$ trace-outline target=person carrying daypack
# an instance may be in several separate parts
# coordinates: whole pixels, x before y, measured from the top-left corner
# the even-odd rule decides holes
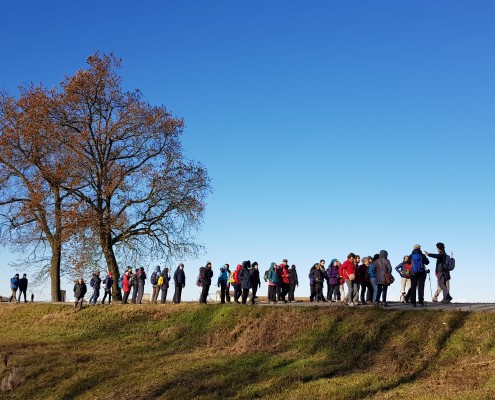
[[[220,273],[218,277],[217,283],[217,287],[221,288],[220,289],[220,302],[221,304],[225,304],[226,291],[227,285],[229,278],[229,276],[224,266],[223,265],[220,269]]]
[[[310,292],[310,302],[313,302],[316,294],[315,289],[315,283],[313,275],[313,271],[317,268],[318,264],[319,263],[315,263],[310,269],[310,271],[308,275],[309,280]]]
[[[104,291],[104,295],[102,301],[103,305],[108,294],[108,303],[111,304],[112,296],[111,290],[112,290],[113,281],[113,277],[112,272],[108,272],[108,273],[104,280],[103,279]]]
[[[213,276],[213,274],[211,262],[208,261],[205,267],[202,267],[200,271],[200,276],[202,287],[202,289],[201,294],[199,302],[202,304],[207,304],[207,298],[209,293],[209,289],[211,285],[211,279]]]
[[[96,271],[93,275],[90,281],[90,285],[93,289],[93,293],[89,301],[90,306],[91,305],[96,305],[98,297],[99,297],[101,284],[100,272]]]
[[[413,307],[416,307],[416,294],[420,307],[425,307],[424,298],[424,288],[427,274],[429,271],[424,267],[430,263],[426,256],[422,253],[420,244],[415,244],[413,251],[409,257],[411,264],[411,272],[410,276],[411,282],[411,303]],[[417,287],[417,293],[415,292]]]
[[[166,266],[162,271],[160,276],[158,280],[158,286],[160,287],[161,291],[161,304],[165,304],[166,303],[166,299],[169,286],[169,281],[170,283],[171,278],[169,274],[169,270]]]
[[[239,278],[241,286],[242,294],[242,301],[241,299],[242,304],[246,304],[249,293],[249,292],[251,285],[250,272],[249,270],[251,266],[251,262],[249,260],[242,263],[242,267],[239,273]]]
[[[160,285],[159,287],[158,283],[161,273],[161,267],[156,265],[155,270],[151,275],[150,280],[150,284],[151,282],[153,292],[152,293],[151,304],[156,304],[157,302],[158,295],[160,290]]]
[[[15,276],[10,279],[11,296],[9,300],[9,302],[13,302],[11,301],[17,302],[17,296],[16,298],[18,288],[19,286],[19,274],[17,273],[16,272]]]
[[[436,259],[436,267],[435,271],[437,278],[437,282],[443,293],[442,303],[450,303],[453,299],[449,292],[449,288],[447,287],[447,283],[450,279],[450,272],[453,268],[452,267],[453,262],[451,258],[446,254],[445,249],[445,245],[440,242],[436,244],[438,254],[433,254],[426,252],[424,253],[429,257]]]

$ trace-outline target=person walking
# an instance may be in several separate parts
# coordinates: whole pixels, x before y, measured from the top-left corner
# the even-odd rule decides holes
[[[220,302],[221,304],[225,304],[226,293],[227,285],[229,279],[229,275],[226,269],[224,264],[220,269],[220,273],[218,277],[217,283],[217,287],[221,288],[220,289]]]
[[[123,296],[122,300],[122,304],[128,304],[128,299],[131,291],[132,285],[132,271],[131,267],[128,267],[123,276],[122,281],[122,287],[124,295]]]
[[[442,303],[450,303],[453,299],[449,291],[449,287],[447,287],[447,283],[450,278],[450,273],[446,266],[446,258],[445,245],[440,242],[436,244],[438,254],[433,254],[426,252],[425,253],[427,257],[436,258],[436,266],[435,273],[437,277],[437,281],[438,287],[443,291],[443,296]]]
[[[325,270],[324,266],[325,262],[326,261],[322,260],[320,262],[312,272],[314,283],[315,292],[315,296],[314,301],[318,302],[322,301],[325,302],[327,301],[324,296],[323,293],[323,287],[325,279]]]
[[[227,284],[226,287],[225,298],[226,302],[231,303],[230,289],[231,283],[231,278],[232,274],[230,270],[229,264],[226,263],[225,265],[225,269],[228,276]]]
[[[152,291],[151,304],[157,304],[159,292],[160,292],[160,287],[158,284],[159,279],[161,276],[161,267],[158,265],[152,273],[150,277],[150,282],[152,286]]]
[[[344,302],[348,304],[351,307],[355,306],[358,302],[358,294],[357,285],[355,281],[355,254],[351,252],[348,254],[347,259],[340,267],[339,270],[340,277],[344,279],[347,286],[348,292]]]
[[[27,303],[27,293],[28,281],[26,273],[24,273],[22,278],[19,279],[19,293],[18,300],[20,303],[21,299],[21,295],[24,295],[24,302]]]
[[[257,296],[256,296],[258,288],[260,288],[261,284],[260,276],[259,271],[259,267],[257,262],[254,262],[250,271],[250,275],[251,295],[251,304],[255,304]]]
[[[371,260],[368,271],[370,276],[370,282],[372,286],[373,292],[372,299],[372,303],[374,304],[378,303],[378,301],[376,297],[377,295],[378,290],[376,282],[376,275],[374,271],[374,267],[375,263],[379,258],[379,254],[375,254]]]
[[[395,267],[396,272],[400,275],[401,279],[400,298],[400,303],[404,303],[411,297],[406,295],[408,294],[410,295],[410,289],[411,283],[410,279],[411,273],[411,263],[408,255],[405,255],[401,263]]]
[[[202,304],[207,304],[207,298],[209,293],[209,289],[211,285],[211,279],[213,276],[213,274],[211,262],[208,261],[205,267],[200,268],[200,278],[202,286],[202,291],[201,293],[199,302]]]
[[[112,296],[111,289],[112,291],[113,279],[112,272],[108,272],[106,276],[103,281],[104,289],[104,295],[102,300],[102,304],[106,303],[105,302],[106,297],[108,296],[108,303],[111,304]]]
[[[289,303],[295,301],[295,289],[298,285],[298,277],[296,269],[296,265],[293,264],[290,269],[289,272],[289,292],[288,299]]]
[[[277,286],[279,282],[279,277],[276,271],[276,263],[272,262],[269,269],[268,274],[268,301],[272,304],[277,303]]]
[[[165,304],[171,278],[169,272],[169,268],[165,267],[161,272],[158,284],[161,291],[161,304]]]
[[[173,280],[174,278],[175,292],[173,298],[173,303],[178,304],[181,302],[181,297],[182,289],[185,287],[186,281],[184,270],[184,264],[180,263],[178,267],[174,273],[174,275]]]
[[[373,271],[375,274],[375,279],[377,287],[377,292],[376,299],[378,304],[380,302],[380,298],[382,295],[383,306],[386,307],[388,306],[387,299],[387,291],[389,283],[387,281],[386,274],[390,275],[392,272],[392,268],[389,260],[388,259],[388,252],[385,250],[381,250],[379,255],[379,259],[374,263]]]
[[[85,283],[84,282],[83,278],[81,278],[77,281],[76,281],[73,289],[74,293],[75,303],[75,309],[77,309],[78,303],[80,306],[80,310],[81,308],[82,310],[83,306],[84,297],[87,292],[87,287]]]
[[[424,298],[424,289],[427,273],[425,266],[429,264],[429,261],[426,256],[422,253],[420,244],[415,244],[410,256],[411,264],[411,273],[410,277],[411,283],[411,304],[416,308],[416,299],[418,299],[418,302],[421,307],[425,307]]]
[[[98,297],[99,297],[101,284],[100,272],[96,271],[93,275],[90,281],[90,285],[93,289],[93,292],[91,298],[90,296],[89,304],[92,305],[96,305]]]
[[[13,302],[11,301],[17,302],[17,291],[19,287],[19,275],[17,272],[10,280],[11,298],[10,296],[9,302]]]
[[[340,281],[339,268],[341,263],[336,259],[332,259],[326,274],[328,281],[328,287],[327,300],[332,302],[341,301],[340,290]]]
[[[234,302],[238,304],[240,304],[239,299],[240,298],[242,293],[241,288],[241,284],[239,276],[239,274],[242,268],[242,264],[238,264],[235,271],[234,272],[232,277],[234,281],[233,280],[232,285],[234,289]]]
[[[249,260],[242,263],[242,267],[239,273],[240,286],[242,291],[242,304],[246,304],[249,293],[249,290],[251,286],[250,272],[249,269],[251,265],[250,261]]]
[[[317,268],[318,264],[319,263],[315,263],[310,269],[308,276],[309,280],[310,292],[310,299],[309,297],[310,302],[313,302],[315,298],[316,295],[314,278],[313,275],[313,271]]]

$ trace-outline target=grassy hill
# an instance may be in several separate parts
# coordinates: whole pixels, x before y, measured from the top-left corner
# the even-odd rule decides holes
[[[495,399],[495,313],[443,312],[405,312],[372,308],[350,309],[346,307],[264,307],[221,305],[200,306],[195,304],[163,305],[96,306],[77,312],[70,306],[59,304],[1,304],[0,309],[0,357],[8,356],[7,367],[2,363],[0,367],[0,380],[16,367],[23,382],[13,391],[0,393],[1,399],[151,399],[155,398],[242,399],[262,398],[280,399]]]

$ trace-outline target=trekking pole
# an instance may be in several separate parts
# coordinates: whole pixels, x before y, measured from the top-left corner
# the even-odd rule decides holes
[[[431,284],[430,272],[428,272],[429,283],[430,287],[431,300],[433,301],[432,287]]]

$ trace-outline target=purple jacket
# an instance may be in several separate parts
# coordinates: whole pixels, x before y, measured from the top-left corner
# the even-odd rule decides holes
[[[333,264],[328,268],[327,273],[328,284],[331,285],[339,285],[340,283],[339,271],[339,267],[335,266]]]

